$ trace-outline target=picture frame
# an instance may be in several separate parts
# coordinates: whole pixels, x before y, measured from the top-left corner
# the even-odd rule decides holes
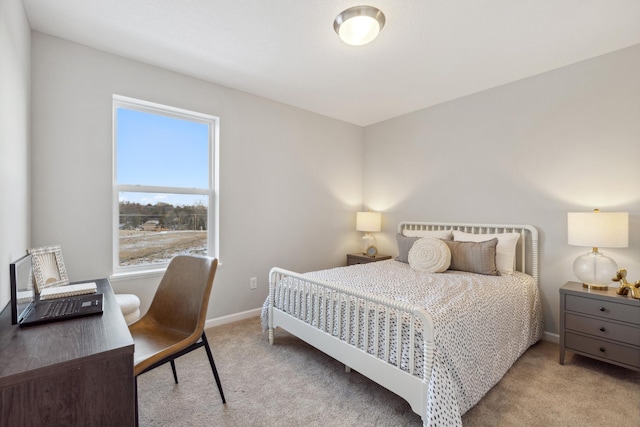
[[[45,288],[67,285],[69,281],[63,259],[60,245],[50,246],[28,249],[28,254],[32,255],[33,278],[39,294]]]

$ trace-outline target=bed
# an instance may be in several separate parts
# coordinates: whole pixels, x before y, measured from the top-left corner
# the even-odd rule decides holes
[[[543,329],[538,277],[538,232],[533,226],[525,225],[406,222],[398,224],[398,257],[389,260],[300,274],[275,267],[270,271],[269,294],[262,309],[262,322],[272,345],[274,340],[273,329],[280,327],[355,370],[405,399],[422,420],[424,426],[441,425],[462,425],[461,416],[481,399],[501,378],[526,349],[540,339]],[[417,263],[419,244],[444,257],[443,241],[449,249],[450,269],[437,274]]]

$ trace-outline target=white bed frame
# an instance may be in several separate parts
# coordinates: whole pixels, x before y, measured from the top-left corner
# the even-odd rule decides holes
[[[275,267],[271,270],[269,286],[269,340],[272,345],[274,340],[273,329],[280,327],[344,364],[347,370],[352,368],[406,400],[414,412],[421,416],[425,427],[427,419],[427,391],[433,363],[434,349],[434,326],[431,316],[423,308],[383,297],[356,291],[340,285],[312,279],[299,274]],[[401,222],[398,226],[398,233],[408,230],[457,230],[477,234],[487,234],[516,232],[522,234],[518,242],[516,269],[531,275],[538,284],[538,232],[533,226],[527,225],[439,223],[427,222]],[[395,334],[397,343],[401,341],[400,318],[405,319],[409,318],[410,336],[409,348],[413,349],[416,332],[421,332],[424,342],[422,350],[424,363],[422,375],[416,376],[414,372],[414,351],[410,352],[409,371],[400,368],[400,356],[392,363],[387,346],[382,358],[378,356],[378,335],[383,334],[385,344]],[[358,310],[353,309],[354,316],[350,315],[353,306],[364,307],[364,325],[369,324],[369,312],[375,307],[374,327],[383,329],[374,331],[374,354],[365,351],[349,342],[351,326],[354,321],[355,341],[358,342],[359,319]],[[274,307],[277,282],[289,281],[289,300],[294,301],[299,310],[292,315]],[[311,311],[322,312],[326,310],[331,307],[328,317],[333,328],[324,325],[320,328],[305,314]],[[302,298],[303,290],[311,290],[317,295],[330,296],[323,298]],[[340,307],[345,305],[347,310],[346,328],[342,330],[341,312]],[[364,328],[363,342],[367,343],[368,328]],[[395,325],[390,321],[390,313],[397,318]],[[379,312],[386,313],[379,319]],[[326,304],[327,298],[334,303]]]

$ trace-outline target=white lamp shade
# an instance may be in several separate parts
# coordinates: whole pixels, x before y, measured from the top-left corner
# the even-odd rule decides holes
[[[381,213],[377,212],[357,212],[356,225],[356,230],[366,232],[379,232],[381,229]]]
[[[568,213],[568,244],[576,246],[610,248],[628,247],[628,212],[581,212],[579,213]]]

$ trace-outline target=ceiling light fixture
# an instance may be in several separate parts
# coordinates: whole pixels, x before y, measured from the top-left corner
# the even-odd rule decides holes
[[[385,16],[379,9],[371,6],[362,5],[349,8],[340,13],[335,19],[333,25],[336,32],[345,43],[356,46],[364,45],[375,39],[384,26],[386,21]]]

